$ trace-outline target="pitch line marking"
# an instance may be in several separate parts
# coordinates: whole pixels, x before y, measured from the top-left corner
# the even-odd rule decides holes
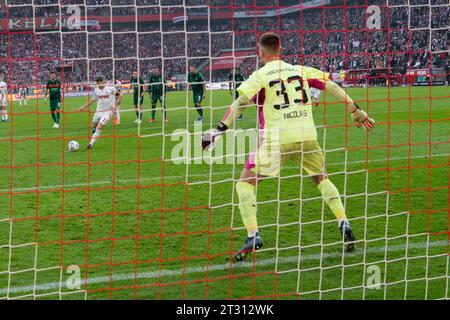
[[[66,140],[70,140],[70,136],[77,136],[81,134],[85,134],[87,132],[87,127],[77,127],[81,129],[77,129],[70,131],[64,131],[64,135]],[[375,116],[380,114],[397,113],[404,113],[408,111],[408,107],[404,107],[405,110],[396,110],[372,112],[371,114]],[[48,134],[43,138],[48,138],[57,137],[61,136],[61,133],[55,133],[49,128],[39,128],[42,130],[48,129]],[[121,125],[126,129],[131,129],[134,127],[137,129],[139,127],[132,122],[125,122]],[[36,137],[36,135],[18,135],[11,138],[16,139],[21,139],[32,138]],[[330,115],[326,115],[326,118],[341,118],[344,114],[332,114]],[[445,110],[449,108],[446,106],[437,106],[432,108],[434,110]],[[134,109],[129,109],[120,111],[123,112],[134,111]],[[152,129],[152,127],[145,127],[141,125],[141,129]],[[323,118],[323,114],[319,116],[319,120]],[[163,133],[161,135],[169,135],[171,134]],[[425,109],[423,110],[417,110],[420,111],[430,111]],[[30,129],[30,131],[36,131],[36,129]],[[11,137],[6,137],[3,139],[10,139]],[[180,121],[178,122],[184,124],[184,121]],[[317,127],[324,127],[321,125]],[[174,124],[175,122],[171,122]],[[149,112],[150,110],[146,111]]]
[[[79,182],[81,183],[64,184],[65,188],[79,187],[100,185],[111,184],[113,183],[112,179],[108,180],[94,181],[89,183]],[[0,193],[10,192],[14,192],[29,191],[36,190],[36,187],[18,187],[20,188],[4,189],[0,189]],[[356,161],[341,162],[331,163],[327,163],[327,167],[348,164],[355,164],[366,163],[366,160],[354,160]],[[391,161],[395,161],[411,159],[417,159],[421,158],[428,157],[428,154],[424,155],[408,157],[392,157],[388,159]],[[60,183],[59,185],[39,186],[37,191],[52,189],[58,189],[64,187]],[[137,182],[137,178],[133,179],[115,179],[116,182],[122,183]],[[160,180],[160,177],[145,177],[138,180],[143,181],[153,181]],[[231,174],[231,171],[213,171],[213,175],[224,175]],[[185,178],[185,175],[175,175],[171,176],[165,176],[164,179],[174,179]],[[445,157],[450,155],[449,153],[444,153],[442,154],[438,154],[430,155],[433,157]],[[382,159],[378,159],[370,160],[370,162],[383,162],[389,160],[386,158]],[[189,174],[188,177],[199,177],[204,176],[204,174]],[[284,168],[293,169],[298,168],[297,166],[288,166]]]
[[[203,273],[214,271],[228,271],[231,263],[227,263],[211,265],[208,267],[191,267],[172,270],[159,270],[136,273],[125,273],[109,276],[103,276],[88,278],[86,282],[90,285],[97,284],[108,283],[111,281],[124,281],[138,279],[152,279],[162,277],[179,276],[188,274]],[[66,286],[64,282],[52,282],[34,286],[28,286],[12,287],[8,289],[0,289],[0,295],[1,295],[29,292],[57,290]],[[269,266],[276,263],[276,258],[269,258],[267,259],[257,260],[255,263],[251,262],[245,262],[241,264],[233,264],[233,269],[241,269],[256,266]],[[340,258],[343,254],[339,252],[334,253],[312,254],[304,254],[300,255],[301,261],[319,260],[321,259]],[[384,253],[386,250],[385,246],[380,246],[376,247],[369,247],[365,252],[361,251],[345,255],[349,257],[355,257],[367,253]],[[278,257],[278,264],[289,263],[298,263],[298,256]],[[422,249],[427,247],[427,242],[408,243],[408,249]],[[406,245],[395,245],[387,248],[387,252],[396,252],[406,250]],[[447,246],[447,240],[428,242],[428,247],[432,247]],[[59,295],[59,291],[54,293]],[[70,293],[66,291],[61,293]]]

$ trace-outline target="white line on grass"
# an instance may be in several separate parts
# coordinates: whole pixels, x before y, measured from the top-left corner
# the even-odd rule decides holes
[[[112,282],[140,279],[153,279],[161,277],[181,276],[187,274],[204,273],[214,271],[228,271],[231,263],[227,263],[211,265],[208,267],[187,267],[186,269],[164,270],[158,270],[145,272],[120,274],[109,276],[101,276],[86,279],[88,285]],[[58,282],[52,282],[33,286],[26,286],[14,287],[7,289],[0,289],[0,296],[8,294],[14,294],[18,293],[42,291],[59,290],[59,288],[65,288],[65,284]],[[232,269],[239,269],[257,266],[269,266],[275,264],[276,258],[269,258],[267,259],[257,260],[255,263],[251,262],[246,262],[239,264],[233,264]],[[334,258],[340,258],[343,254],[339,252],[331,252],[333,253],[311,254],[301,254],[301,261],[316,260]],[[385,253],[385,246],[379,246],[377,247],[369,247],[365,252],[361,251],[357,251],[351,254],[345,254],[349,257],[359,256],[365,253]],[[298,256],[278,257],[278,264],[298,263]],[[422,249],[428,247],[426,242],[408,243],[408,249]],[[406,250],[406,245],[394,245],[387,248],[387,252],[396,252]],[[429,242],[429,247],[447,246],[447,241],[437,241]]]
[[[79,187],[100,185],[111,184],[113,183],[112,178],[111,180],[95,181],[88,183],[90,184],[84,182],[68,184],[64,184],[64,188],[74,188]],[[36,187],[18,187],[20,188],[4,189],[0,189],[0,192],[16,192],[29,191],[36,190]],[[407,157],[392,157],[388,159],[391,161],[395,161],[411,159],[416,159],[428,157],[428,153],[427,155],[423,155]],[[37,189],[39,190],[58,189],[63,187],[63,185],[59,184],[58,185],[40,186]],[[162,178],[158,176],[156,177],[142,177],[138,180],[143,181],[156,181]],[[115,179],[116,182],[123,183],[137,182],[138,178],[132,179]],[[224,175],[231,174],[231,171],[213,171],[213,175]],[[175,179],[184,178],[184,175],[174,175],[172,176],[164,176],[165,180],[171,179]],[[366,160],[355,160],[346,162],[348,164],[357,164],[366,163]],[[345,162],[338,162],[334,163],[327,163],[327,167],[333,166],[344,165]],[[450,155],[449,153],[445,153],[441,154],[432,154],[431,157],[445,157]],[[384,162],[388,160],[384,158],[382,159],[377,159],[371,160],[368,162]],[[189,174],[189,177],[198,177],[205,176],[205,174]],[[293,169],[298,168],[297,166],[288,166],[284,168]]]
[[[87,130],[87,126],[85,127],[78,127],[81,129],[69,131],[65,131],[64,134],[66,140],[70,140],[70,136],[78,136],[82,134],[86,134]],[[387,111],[382,111],[372,110],[371,113],[374,116],[391,113],[403,113],[408,112],[409,108],[407,107],[402,109],[398,109]],[[49,130],[45,136],[49,138],[54,137],[62,137],[60,131],[52,131],[49,126],[48,130]],[[32,134],[33,135],[15,135],[11,138],[16,139],[20,139],[33,138],[37,136]],[[344,117],[346,114],[327,114],[326,117],[327,119],[340,118]],[[125,130],[126,129],[139,128],[132,122],[127,123],[123,123],[122,126],[126,126]],[[445,110],[449,108],[445,105],[441,107],[437,106],[433,107],[432,110]],[[122,110],[121,113],[135,111],[135,109],[128,109],[126,110]],[[142,125],[140,127],[142,129],[153,129],[150,127],[146,127]],[[419,111],[429,112],[429,109],[424,109],[420,110],[414,110]],[[318,119],[322,119],[324,114],[320,114]],[[179,121],[179,123],[184,125],[186,123],[183,121]],[[168,133],[163,133],[160,135],[171,135]],[[3,139],[9,139],[12,137],[6,137]],[[46,130],[44,127],[39,130]],[[224,110],[229,107],[223,107]],[[322,125],[317,126],[322,128]],[[36,129],[31,130],[36,132]],[[150,113],[150,110],[146,111]],[[174,126],[168,127],[173,128]]]

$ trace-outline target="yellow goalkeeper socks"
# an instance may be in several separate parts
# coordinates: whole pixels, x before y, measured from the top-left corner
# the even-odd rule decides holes
[[[248,235],[250,237],[254,235],[257,231],[257,216],[256,218],[257,210],[256,203],[255,186],[246,182],[238,182],[236,185],[236,189],[239,199],[239,205],[240,211],[242,218],[244,224],[247,229]]]
[[[320,182],[318,186],[317,186],[321,193],[324,200],[331,210],[335,216],[338,221],[346,220],[346,215],[345,210],[342,203],[339,192],[333,183],[329,179],[325,179]]]

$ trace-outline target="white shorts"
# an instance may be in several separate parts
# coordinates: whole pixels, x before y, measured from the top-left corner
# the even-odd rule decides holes
[[[319,100],[321,94],[321,90],[314,88],[310,88],[311,92],[311,94],[312,98],[316,100],[316,101]]]
[[[93,119],[93,123],[100,123],[104,126],[109,122],[113,115],[112,111],[107,111],[109,112],[99,112],[95,113]]]

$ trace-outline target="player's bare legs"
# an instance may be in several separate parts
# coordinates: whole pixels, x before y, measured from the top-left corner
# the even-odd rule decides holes
[[[115,115],[115,119],[114,124],[120,124],[121,115],[120,114],[120,105],[119,103],[116,107]]]
[[[9,120],[8,116],[7,107],[5,106],[0,106],[1,120],[3,122],[8,122]]]
[[[102,128],[106,125],[101,122],[97,122],[99,123],[93,123],[93,127],[94,129],[92,137],[87,147],[88,149],[92,149],[92,148],[94,144],[97,140],[100,137]]]
[[[116,97],[116,102],[115,115],[114,124],[120,124],[121,116],[120,111],[120,107],[122,98],[121,94],[117,99]]]

